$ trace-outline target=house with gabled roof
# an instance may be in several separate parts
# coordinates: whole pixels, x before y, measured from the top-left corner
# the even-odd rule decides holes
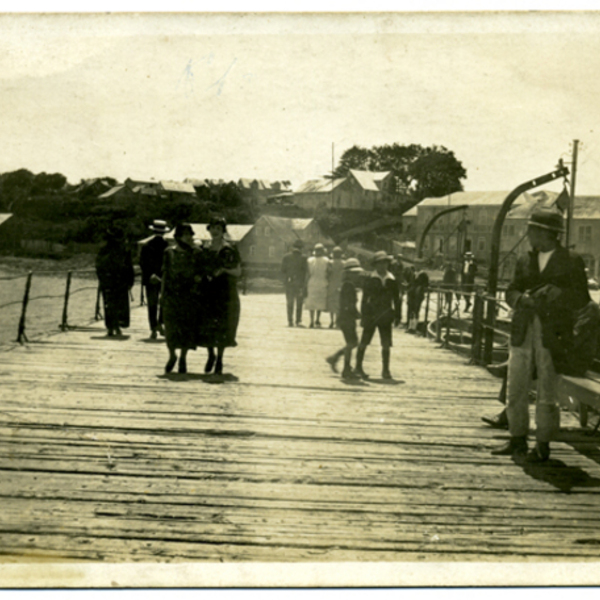
[[[309,253],[317,242],[332,247],[334,242],[328,236],[324,235],[317,221],[311,218],[305,219],[288,218],[263,215],[256,222],[253,227],[238,245],[244,264],[253,271],[271,271],[279,269],[283,256],[290,251],[295,241],[300,240],[304,243],[305,253]]]

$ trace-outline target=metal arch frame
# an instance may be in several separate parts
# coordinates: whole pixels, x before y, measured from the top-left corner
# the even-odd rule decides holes
[[[527,181],[516,187],[505,199],[496,217],[493,228],[487,287],[487,293],[490,299],[495,298],[497,292],[499,265],[501,233],[505,218],[515,200],[524,192],[569,174],[569,170],[560,161],[557,169],[538,178]],[[494,335],[493,328],[495,317],[495,300],[490,300],[487,304],[487,310],[485,318],[486,332],[485,330],[484,360],[486,364],[492,363],[493,339]]]
[[[417,251],[417,256],[420,260],[422,257],[423,245],[426,237],[432,227],[438,219],[450,213],[460,210],[468,209],[468,205],[461,205],[445,209],[433,216],[424,229],[420,239]]]

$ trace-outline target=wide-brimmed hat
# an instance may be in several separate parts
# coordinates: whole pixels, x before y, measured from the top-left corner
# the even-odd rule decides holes
[[[180,223],[176,225],[174,233],[174,237],[177,238],[175,239],[180,238],[184,235],[186,231],[190,232],[193,237],[194,233],[194,232],[193,228],[190,223]]]
[[[321,243],[316,243],[314,247],[314,251],[324,251],[325,249],[323,244]]]
[[[552,231],[559,232],[563,232],[563,217],[558,211],[545,208],[536,208],[532,213],[529,219],[528,224],[529,227],[536,227]]]
[[[292,246],[297,249],[302,249],[304,244],[303,244],[302,240],[298,239],[296,240],[295,240]]]
[[[386,252],[382,250],[375,253],[372,259],[372,261],[374,264],[378,262],[385,261],[390,262],[393,258],[389,256]]]
[[[210,231],[211,228],[215,226],[221,226],[223,230],[224,234],[227,230],[227,224],[225,219],[226,218],[218,216],[220,217],[212,217],[209,222],[207,226],[207,230]]]
[[[168,233],[171,229],[167,226],[167,222],[163,220],[154,220],[152,224],[149,227],[149,229],[157,233]]]
[[[355,258],[348,258],[344,263],[344,272],[348,272],[363,273],[364,271],[361,266],[359,261]]]
[[[333,248],[332,253],[333,256],[342,256],[343,254],[343,249],[338,246],[337,246]]]

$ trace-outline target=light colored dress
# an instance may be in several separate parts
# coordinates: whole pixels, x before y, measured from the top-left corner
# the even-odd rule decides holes
[[[340,258],[331,259],[329,272],[328,287],[327,310],[332,313],[338,313],[340,304],[340,294],[341,290],[344,266],[344,261]]]
[[[328,281],[329,259],[324,256],[312,256],[307,260],[308,270],[307,296],[304,307],[307,310],[327,311]]]

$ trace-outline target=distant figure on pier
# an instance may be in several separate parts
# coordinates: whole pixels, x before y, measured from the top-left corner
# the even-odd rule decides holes
[[[423,301],[429,285],[429,278],[426,272],[422,271],[415,278],[408,288],[407,297],[408,323],[407,332],[413,333],[418,331],[419,315]]]
[[[364,379],[369,378],[363,369],[363,361],[366,349],[373,337],[375,329],[379,329],[382,357],[382,379],[392,379],[390,368],[390,360],[392,341],[392,325],[399,323],[400,313],[398,285],[392,274],[387,270],[391,259],[384,250],[375,253],[373,259],[374,271],[364,279],[363,292],[361,308],[363,331],[357,352],[355,374]]]
[[[337,364],[340,358],[344,356],[344,366],[341,377],[348,381],[357,377],[351,368],[352,352],[358,345],[356,322],[360,317],[360,313],[357,308],[357,295],[356,290],[362,283],[364,272],[356,258],[350,258],[344,262],[343,279],[340,292],[338,319],[338,325],[344,335],[345,346],[326,359],[333,371],[337,373]]]
[[[446,289],[455,289],[457,282],[457,274],[453,264],[451,261],[448,261],[445,266],[443,278],[443,287]],[[449,291],[444,294],[445,296],[445,309],[451,311],[452,307],[452,302],[454,294],[452,291]]]
[[[307,294],[305,302],[305,309],[309,310],[310,318],[309,327],[321,327],[320,317],[320,313],[327,310],[327,298],[329,267],[330,260],[325,256],[325,250],[323,244],[317,243],[314,248],[314,256],[308,257],[307,284],[306,282]]]
[[[590,302],[584,263],[581,257],[571,253],[560,244],[559,235],[563,230],[562,215],[553,209],[536,208],[529,219],[527,235],[533,251],[518,260],[513,279],[505,294],[507,302],[513,309],[507,379],[507,411],[510,439],[506,444],[492,451],[494,455],[526,454],[529,429],[529,394],[534,366],[537,376],[536,421],[536,444],[526,457],[532,462],[546,462],[550,455],[550,443],[558,433],[560,424],[560,412],[557,395],[557,373],[566,373],[569,368],[569,356],[573,351],[574,327],[578,313]]]
[[[474,289],[475,278],[477,273],[477,266],[474,255],[469,251],[465,252],[461,270],[461,287],[463,292],[466,292],[463,294],[465,301],[465,311],[469,312],[471,305],[471,295]]]
[[[288,326],[292,327],[294,324],[294,315],[296,326],[302,326],[302,312],[307,274],[307,259],[302,255],[303,243],[300,239],[294,241],[291,252],[287,253],[283,258],[281,267],[286,296],[286,302]]]
[[[127,246],[123,230],[119,228],[109,228],[105,234],[106,244],[100,249],[96,258],[96,271],[103,300],[106,327],[109,336],[122,335],[122,329],[130,326],[130,301],[129,294],[134,282],[134,272],[130,249]]]
[[[165,373],[171,373],[177,361],[176,349],[180,349],[178,368],[179,373],[187,373],[187,354],[189,350],[196,348],[197,328],[199,298],[199,287],[198,274],[201,267],[201,251],[194,246],[194,232],[192,226],[187,223],[181,223],[176,226],[174,234],[175,245],[165,250],[162,271],[162,284],[160,297],[169,357],[165,367]]]
[[[164,238],[164,234],[169,232],[170,230],[165,221],[159,220],[155,220],[148,228],[156,234],[148,242],[144,244],[141,250],[139,263],[142,275],[142,284],[145,290],[148,313],[149,324],[151,332],[151,339],[156,339],[158,333],[164,335],[162,312],[159,308],[159,301],[161,285],[161,277],[163,260],[165,251],[168,246],[168,242]]]
[[[334,328],[336,325],[336,320],[339,310],[340,294],[344,269],[343,252],[341,248],[337,246],[333,248],[332,255],[329,266],[327,298],[327,309],[330,314],[330,321],[329,328]]]
[[[404,296],[405,295],[407,299],[407,317],[405,325],[407,329],[409,324],[408,317],[408,294],[415,279],[416,275],[414,266],[410,265],[403,269],[403,275],[402,282],[398,285]]]
[[[236,336],[240,315],[240,301],[237,287],[239,278],[242,274],[241,260],[237,247],[225,240],[224,235],[227,230],[225,218],[215,217],[210,220],[207,228],[211,236],[211,243],[204,248],[205,271],[207,275],[203,281],[203,308],[204,316],[199,332],[198,345],[208,348],[208,357],[205,367],[205,373],[213,372],[220,376],[223,371],[223,360],[225,348],[237,346]]]

